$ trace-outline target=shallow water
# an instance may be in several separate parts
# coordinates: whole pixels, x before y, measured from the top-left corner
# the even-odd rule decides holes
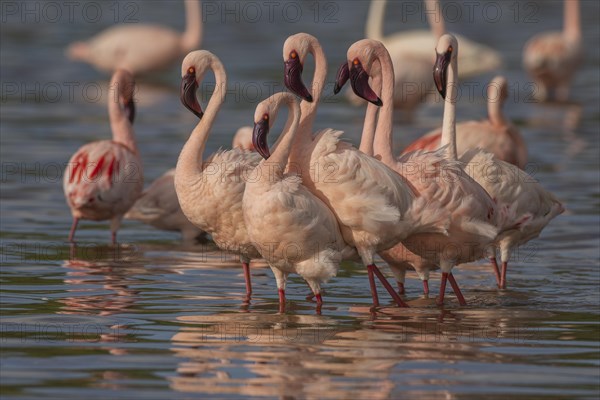
[[[513,86],[505,110],[527,138],[534,176],[566,203],[567,211],[552,222],[541,236],[517,253],[511,263],[508,291],[497,291],[488,264],[461,265],[455,272],[470,305],[460,308],[451,294],[443,310],[421,296],[420,282],[409,272],[406,290],[411,309],[397,309],[382,292],[383,306],[373,311],[364,268],[348,262],[327,285],[320,316],[306,298],[309,290],[299,277],[289,279],[287,312],[279,315],[275,281],[264,263],[252,265],[254,292],[251,304],[244,303],[244,281],[235,256],[220,253],[211,246],[181,246],[177,234],[157,231],[135,222],[124,222],[118,246],[110,246],[107,223],[81,222],[76,249],[65,242],[71,220],[62,192],[61,173],[68,158],[82,143],[109,137],[105,101],[94,90],[106,91],[107,78],[85,64],[71,63],[63,57],[63,48],[72,40],[86,38],[113,22],[115,14],[108,3],[98,3],[104,16],[96,24],[75,11],[72,24],[64,7],[61,21],[52,23],[53,14],[35,16],[4,12],[1,28],[2,105],[0,112],[2,173],[1,232],[2,259],[1,380],[3,397],[102,398],[189,398],[194,395],[210,398],[325,398],[474,397],[597,398],[599,387],[599,175],[599,7],[596,1],[582,1],[586,61],[574,84],[570,105],[528,103],[527,79],[520,65],[522,43],[537,31],[560,28],[562,2],[538,2],[539,9],[522,9],[516,21],[512,3],[498,3],[503,13],[496,23],[486,23],[479,10],[473,24],[465,18],[447,27],[500,50],[506,59],[503,71]],[[209,2],[217,11],[206,18],[204,47],[219,55],[228,70],[231,91],[207,145],[207,153],[229,144],[237,127],[251,124],[255,103],[281,89],[281,47],[286,36],[302,30],[317,35],[329,57],[331,80],[349,45],[362,37],[367,3],[299,2],[300,18],[276,13],[270,22],[266,13],[258,20],[238,3]],[[178,102],[179,66],[140,82],[136,128],[148,183],[172,166],[196,120]],[[328,97],[319,114],[317,126],[344,129],[348,139],[357,144],[363,110],[350,107],[343,98]],[[131,11],[141,21],[157,21],[182,29],[182,7],[159,2],[121,3],[119,22]],[[395,124],[397,149],[441,122],[441,103],[422,106],[413,122]],[[486,114],[482,89],[492,74],[468,80],[477,95],[462,98],[458,108],[459,119],[481,118]],[[400,20],[400,8],[389,6],[388,23]],[[420,18],[408,18],[407,27],[421,27]],[[236,8],[237,14],[218,14],[226,7]],[[437,290],[436,273],[430,286]]]

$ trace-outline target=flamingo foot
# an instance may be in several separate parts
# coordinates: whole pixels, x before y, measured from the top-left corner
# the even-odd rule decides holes
[[[438,299],[437,297],[436,302],[439,306],[444,304],[444,297],[445,293],[446,283],[448,279],[448,273],[444,272],[442,272],[442,277],[440,285],[439,294]]]
[[[374,307],[378,307],[379,305],[379,301],[375,283],[374,278],[374,274],[370,266],[367,266],[369,282],[373,301],[373,305]]]
[[[506,282],[507,266],[507,262],[505,261],[503,262],[502,263],[502,269],[501,273],[500,286],[499,284],[500,289],[506,289]]]
[[[285,297],[285,293],[284,289],[278,289],[279,299],[279,311],[280,313],[284,313],[285,311],[285,305],[286,301]]]
[[[461,306],[466,306],[467,304],[461,291],[457,283],[453,274],[449,272],[448,279],[457,298]]]
[[[73,240],[78,223],[79,219],[77,218],[73,218],[73,222],[71,227],[68,239],[69,242],[73,243],[75,241]]]
[[[426,295],[430,294],[429,293],[429,289],[428,280],[424,280],[422,281],[423,283],[423,293]]]
[[[405,289],[404,282],[401,282],[397,281],[398,288],[398,292],[400,295],[404,295],[405,293]]]
[[[383,285],[394,300],[395,300],[399,307],[409,307],[400,297],[394,290],[387,280],[375,265],[373,264],[367,266],[368,270],[373,274],[374,273],[378,278]],[[374,280],[373,280],[371,289],[372,291],[376,290],[374,286]]]
[[[246,287],[246,292],[248,299],[252,293],[251,279],[249,263],[247,262],[242,262],[242,266],[244,274],[245,281]]]
[[[496,259],[495,255],[494,257],[490,257],[490,261],[494,270],[495,275],[498,287],[500,288],[501,286],[501,280],[500,273]]]

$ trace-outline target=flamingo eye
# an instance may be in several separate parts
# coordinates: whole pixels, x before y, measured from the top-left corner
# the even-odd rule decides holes
[[[453,46],[449,46],[448,48],[448,52],[450,52],[450,54],[453,50]]]
[[[188,70],[189,75],[190,74],[194,74],[195,73],[195,69],[194,67],[190,67]]]
[[[269,116],[266,112],[263,116],[263,120],[267,121],[269,120]]]
[[[296,51],[292,51],[290,54],[290,58],[294,59],[298,57],[298,55]]]
[[[353,65],[359,65],[360,63],[361,62],[357,59],[359,58],[355,58],[353,61]]]

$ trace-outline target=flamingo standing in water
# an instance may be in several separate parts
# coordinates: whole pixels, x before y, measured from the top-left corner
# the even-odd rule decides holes
[[[562,32],[546,32],[536,35],[526,43],[523,52],[523,64],[525,69],[534,80],[537,86],[535,95],[539,100],[544,101],[550,97],[550,91],[554,91],[555,98],[559,101],[564,101],[568,99],[571,81],[583,58],[579,5],[579,0],[564,0],[564,24]]]
[[[478,148],[493,153],[496,158],[512,164],[524,169],[527,163],[527,148],[524,140],[519,130],[506,119],[502,110],[503,105],[508,95],[508,84],[506,78],[497,75],[490,83],[487,90],[488,102],[488,119],[480,121],[466,121],[456,124],[456,132],[457,138],[456,142],[458,154],[462,154],[470,149]],[[419,150],[432,151],[439,148],[442,134],[439,128],[424,135],[405,148],[403,154]]]
[[[175,189],[174,179],[175,173],[175,168],[169,170],[157,179],[143,192],[141,196],[125,215],[127,219],[137,220],[150,225],[158,229],[181,232],[184,243],[202,242],[206,240],[206,233],[190,222],[185,216],[181,210]],[[234,137],[232,147],[249,150],[253,149],[252,140],[252,127],[245,126],[238,129]]]
[[[97,69],[106,72],[111,72],[118,68],[124,68],[137,75],[164,69],[176,61],[180,60],[182,56],[199,47],[202,37],[202,18],[199,0],[185,0],[186,22],[186,28],[183,34],[162,26],[136,23],[132,24],[122,24],[107,29],[85,42],[74,42],[67,47],[67,54],[71,59],[88,63],[92,65]]]
[[[423,200],[416,199],[416,194],[411,185],[399,175],[379,161],[361,152],[347,143],[340,141],[341,131],[326,129],[312,135],[312,127],[326,75],[326,60],[322,49],[316,38],[303,32],[288,38],[284,44],[285,86],[304,100],[301,103],[302,114],[299,130],[290,153],[288,169],[295,168],[301,173],[303,184],[332,210],[338,220],[345,242],[356,248],[363,262],[367,267],[374,306],[379,304],[374,279],[375,274],[400,306],[406,305],[376,267],[374,257],[377,252],[389,248],[414,232],[445,232],[446,219],[439,215],[430,215],[417,212],[423,208]],[[310,93],[302,81],[303,65],[309,52],[315,59],[315,73],[312,84],[313,89]]]
[[[262,257],[250,240],[243,218],[242,201],[246,180],[261,160],[260,155],[237,148],[226,151],[217,151],[203,163],[202,154],[215,119],[224,100],[227,82],[226,72],[220,60],[212,53],[200,50],[189,53],[182,62],[181,100],[183,104],[200,119],[182,150],[177,163],[175,177],[175,187],[180,206],[186,217],[196,226],[211,235],[215,243],[222,249],[240,254],[246,282],[247,297],[252,293],[250,277],[249,261]],[[196,91],[205,73],[209,69],[213,71],[216,80],[215,87],[204,114],[197,99]]]
[[[382,86],[381,94],[383,103],[376,127],[368,130],[374,132],[373,154],[385,164],[406,178],[415,188],[428,205],[421,212],[427,214],[445,212],[449,214],[448,234],[434,233],[419,233],[406,237],[403,242],[380,254],[390,265],[399,284],[400,293],[404,292],[404,280],[406,268],[411,264],[424,282],[424,291],[428,293],[428,277],[432,264],[442,264],[442,288],[449,279],[461,305],[467,304],[451,272],[452,266],[459,262],[472,261],[490,245],[498,233],[499,213],[495,204],[482,187],[464,173],[455,159],[447,156],[448,147],[432,152],[415,151],[398,159],[392,153],[392,142],[393,108],[391,104],[394,94],[394,87],[388,84],[394,77],[392,61],[389,54],[381,42],[367,39],[357,42],[349,48],[347,55],[352,87],[356,94],[366,99],[376,96],[365,82],[371,77]],[[446,143],[451,143],[449,136],[453,131],[446,126],[444,134]],[[440,290],[439,302],[443,303],[444,291]],[[374,119],[366,119],[364,123],[374,125]],[[343,79],[336,86],[344,84]],[[448,251],[451,246],[455,252]]]
[[[250,237],[272,269],[277,281],[280,303],[280,310],[283,311],[285,303],[285,291],[287,275],[292,272],[298,273],[307,281],[316,298],[318,306],[322,305],[321,284],[337,274],[340,262],[355,254],[354,249],[345,243],[335,216],[323,202],[302,185],[302,178],[295,172],[284,173],[300,120],[300,108],[295,96],[289,93],[277,93],[258,105],[255,112],[253,141],[257,150],[265,158],[257,166],[256,178],[247,182],[243,199],[244,220]],[[289,112],[286,126],[272,155],[269,150],[266,137],[275,120],[279,108],[284,104],[288,106]]]
[[[133,93],[135,86],[133,77],[127,70],[116,70],[111,80],[108,107],[113,139],[93,142],[82,146],[70,159],[63,181],[64,192],[73,217],[73,221],[68,240],[73,241],[79,219],[100,221],[111,220],[112,244],[116,243],[116,235],[123,216],[140,195],[143,185],[142,163],[138,151],[132,125],[135,112]]]

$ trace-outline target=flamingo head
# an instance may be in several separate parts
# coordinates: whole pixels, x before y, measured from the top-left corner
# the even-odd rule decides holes
[[[183,105],[195,115],[201,119],[203,115],[203,111],[198,101],[196,94],[199,84],[202,80],[207,69],[212,68],[222,68],[220,61],[210,52],[203,50],[198,50],[190,53],[185,57],[182,63],[182,79],[180,89],[180,97]]]
[[[264,159],[268,159],[270,156],[270,150],[267,142],[267,138],[269,131],[277,117],[280,101],[279,96],[274,95],[258,104],[254,117],[254,127],[252,135],[252,142],[253,146],[256,150]],[[288,96],[292,96],[289,93]]]
[[[135,83],[133,75],[128,71],[124,69],[117,69],[114,73],[111,79],[111,86],[117,90],[117,94],[120,104],[123,104],[124,113],[131,124],[133,124],[135,116],[135,103],[134,99]]]
[[[284,68],[284,84],[289,90],[307,102],[313,102],[313,97],[305,85],[302,80],[302,74],[304,62],[309,51],[309,44],[314,37],[304,33],[299,33],[288,38],[284,44],[283,50]]]
[[[343,62],[340,66],[337,72],[336,77],[334,88],[334,94],[338,94],[349,78],[350,76],[350,70],[347,62]]]
[[[368,39],[364,39],[354,43],[349,49],[347,53],[349,76],[352,88],[355,94],[369,102],[378,106],[382,106],[383,102],[372,89],[369,84],[369,79],[372,74],[381,73],[379,63],[375,63],[376,58],[376,50],[384,45],[377,41]],[[347,81],[343,67],[339,67],[338,74],[339,81],[336,81],[336,86],[345,84],[344,77]]]
[[[458,43],[455,37],[450,34],[445,34],[440,38],[436,47],[436,59],[433,70],[433,76],[436,87],[441,96],[445,99],[446,98],[447,76],[448,67],[454,59],[455,61],[458,51]]]

